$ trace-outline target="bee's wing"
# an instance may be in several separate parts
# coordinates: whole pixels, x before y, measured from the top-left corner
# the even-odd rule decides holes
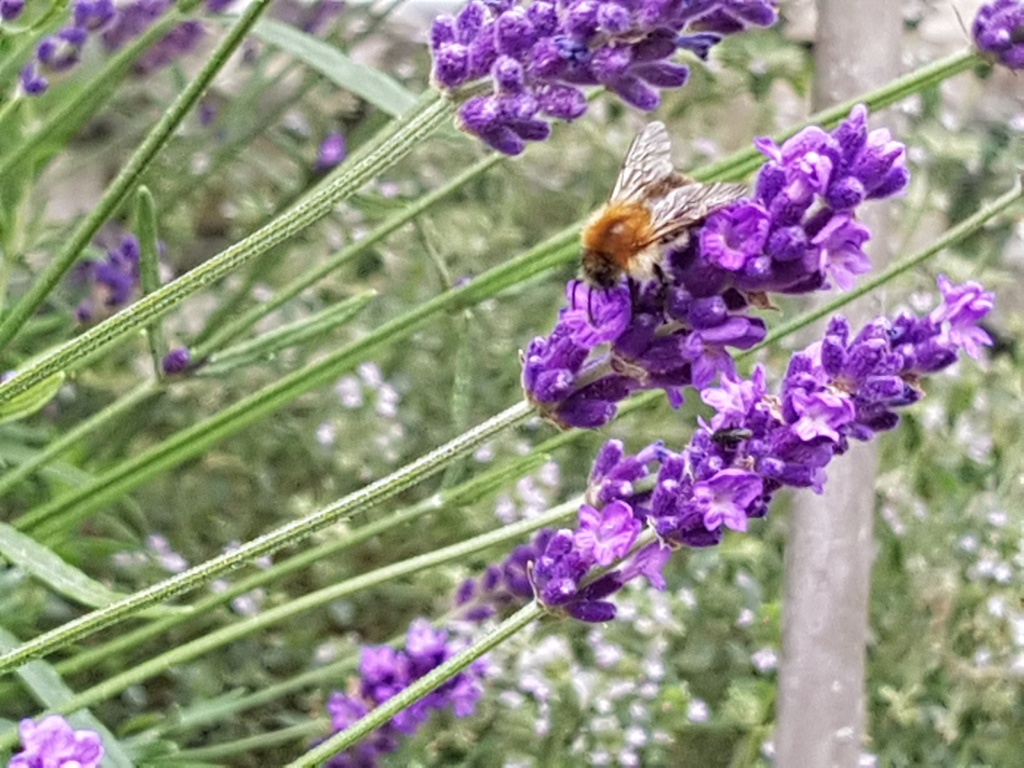
[[[610,201],[641,200],[648,197],[650,188],[660,186],[675,173],[671,160],[671,147],[668,133],[664,123],[656,121],[648,124],[632,143],[623,162],[622,168],[610,197]]]
[[[693,225],[702,221],[709,215],[746,195],[747,189],[745,184],[717,182],[710,184],[691,182],[670,189],[666,194],[652,203],[652,216],[655,241],[667,240]]]

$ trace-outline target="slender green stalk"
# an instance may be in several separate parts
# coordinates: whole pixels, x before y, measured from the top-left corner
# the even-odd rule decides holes
[[[503,160],[506,156],[494,153],[473,165],[442,186],[406,206],[400,211],[387,219],[361,240],[342,249],[313,270],[307,271],[279,289],[271,299],[252,308],[217,328],[208,338],[193,350],[196,357],[201,359],[214,350],[236,338],[269,314],[327,275],[371,248],[401,227]]]
[[[284,577],[374,538],[383,532],[441,509],[466,504],[535,470],[548,459],[548,455],[538,450],[480,475],[464,483],[390,515],[334,537],[330,540],[236,581],[226,590],[209,594],[192,604],[188,613],[171,614],[56,664],[57,671],[64,675],[92,669],[109,658],[121,655],[133,648],[182,624],[192,624],[201,616],[243,594],[266,584],[277,582]]]
[[[163,115],[115,178],[97,205],[74,230],[65,245],[41,274],[35,276],[28,291],[15,305],[0,325],[0,348],[5,347],[40,306],[77,259],[79,254],[105,222],[124,201],[138,182],[139,178],[197,102],[269,4],[271,0],[254,0],[210,57],[200,72]]]
[[[209,764],[215,761],[222,761],[236,755],[249,755],[255,751],[304,740],[308,742],[321,734],[323,729],[321,724],[312,720],[273,731],[201,748],[181,750],[164,759],[159,758],[147,761],[147,765],[157,768],[161,766],[173,766]]]
[[[518,522],[454,545],[396,563],[300,597],[259,614],[181,645],[79,693],[61,703],[59,711],[70,712],[90,707],[156,675],[162,674],[205,653],[224,646],[276,624],[354,593],[448,562],[456,562],[485,549],[517,539],[576,514],[582,499],[577,498],[560,505],[535,518]],[[11,730],[0,735],[0,750],[18,741],[17,730]]]
[[[160,288],[159,265],[159,251],[155,205],[152,195],[146,186],[138,188],[136,199],[136,231],[140,246],[140,282],[143,295],[149,295]],[[154,378],[159,379],[163,378],[162,360],[167,351],[161,322],[158,317],[146,330],[148,344],[154,368]]]
[[[966,51],[940,60],[906,75],[879,88],[828,108],[812,115],[800,124],[774,136],[774,140],[779,144],[809,125],[834,126],[846,118],[854,106],[863,103],[873,111],[881,109],[975,67],[984,60],[973,51]],[[763,162],[763,156],[755,147],[751,146],[704,167],[693,174],[699,181],[742,178],[757,169]]]
[[[420,144],[451,116],[454,106],[436,93],[429,93],[413,110],[413,115],[393,130],[385,129],[373,150],[368,150],[362,162],[343,165],[331,183],[322,186],[288,212],[215,257],[71,340],[39,357],[12,379],[0,385],[0,403],[34,387],[57,371],[63,371],[84,358],[127,337],[169,311],[187,297],[225,276],[330,213],[337,203],[353,194],[381,171],[397,162]]]
[[[436,297],[413,310],[381,326],[366,337],[296,371],[148,450],[116,465],[89,483],[37,508],[14,522],[21,529],[32,529],[33,534],[43,539],[60,536],[68,526],[162,471],[200,453],[224,437],[252,424],[306,392],[333,381],[339,374],[383,346],[410,335],[439,313],[472,305],[529,276],[566,262],[575,256],[575,245],[552,250],[549,243],[562,238],[560,233],[546,243],[486,273],[470,283]]]
[[[527,403],[519,403],[391,474],[313,514],[287,524],[232,550],[161,582],[47,632],[0,656],[0,673],[7,672],[32,658],[43,656],[136,614],[144,609],[193,590],[245,563],[305,539],[319,531],[398,494],[444,468],[452,460],[477,447],[510,426],[524,420],[533,413]]]
[[[0,497],[39,468],[66,451],[72,446],[97,430],[105,426],[162,390],[155,381],[148,381],[141,384],[131,391],[50,443],[33,457],[23,462],[0,477]]]
[[[368,290],[336,304],[328,306],[297,321],[282,326],[214,353],[209,362],[198,372],[205,375],[222,375],[234,369],[269,360],[278,352],[326,335],[346,323],[363,310],[377,295],[376,290]]]
[[[545,610],[535,601],[524,607],[485,636],[372,711],[344,731],[331,737],[310,751],[288,764],[285,768],[316,768],[333,756],[345,750],[410,706],[468,667],[483,656],[543,616]]]

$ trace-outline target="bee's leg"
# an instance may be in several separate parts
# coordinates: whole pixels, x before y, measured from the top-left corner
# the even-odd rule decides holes
[[[631,277],[627,277],[627,281],[630,291],[630,305],[636,307],[640,295],[640,285]]]
[[[596,326],[592,306],[592,301],[595,288],[592,286],[588,286],[587,293],[587,313],[588,321],[592,326]]]
[[[652,271],[658,282],[662,285],[667,285],[668,281],[667,276],[660,262],[655,262],[652,266]]]

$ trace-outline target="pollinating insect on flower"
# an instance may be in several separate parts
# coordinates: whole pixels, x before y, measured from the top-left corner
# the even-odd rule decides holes
[[[583,229],[582,283],[571,282],[566,291],[569,302],[551,335],[531,342],[523,356],[523,382],[528,398],[553,422],[564,427],[599,427],[614,418],[617,402],[639,390],[664,388],[673,406],[682,404],[684,387],[706,388],[720,376],[736,373],[731,350],[748,350],[764,339],[768,326],[750,310],[770,305],[769,293],[806,293],[832,286],[849,289],[855,276],[871,268],[863,246],[871,234],[855,213],[863,202],[899,194],[909,181],[904,147],[884,129],[867,130],[867,109],[860,105],[832,133],[810,126],[780,146],[765,138],[756,144],[767,157],[751,196],[743,197],[741,185],[704,185],[690,182],[672,168],[667,135],[659,122],[648,127],[631,147],[609,202]]]
[[[587,223],[582,233],[582,270],[584,278],[592,287],[606,289],[616,286],[624,275],[641,282],[662,277],[660,261],[664,245],[682,240],[691,226],[702,222],[712,213],[741,198],[746,192],[745,184],[700,184],[677,172],[672,165],[670,139],[664,123],[652,121],[637,137],[631,145],[609,200]]]

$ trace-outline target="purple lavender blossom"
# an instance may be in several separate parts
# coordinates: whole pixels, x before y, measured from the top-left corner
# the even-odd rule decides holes
[[[7,768],[55,768],[59,766],[74,766],[78,768],[97,768],[105,752],[99,734],[88,730],[76,730],[60,715],[51,715],[37,723],[30,719],[21,720],[19,729],[24,750],[12,756]]]
[[[23,13],[25,5],[25,0],[0,0],[0,21],[14,21]]]
[[[629,4],[575,0],[557,4],[549,0],[498,0],[494,3],[471,0],[456,16],[440,15],[432,26],[433,80],[438,87],[449,91],[482,78],[492,78],[493,94],[471,98],[460,108],[460,126],[504,154],[520,154],[528,141],[545,140],[550,132],[550,119],[575,120],[588,109],[583,87],[603,85],[629,104],[648,112],[660,105],[660,90],[682,87],[689,79],[689,67],[673,60],[678,50],[689,50],[703,59],[721,38],[753,26],[770,26],[778,19],[774,0],[733,0],[678,3],[650,0]]]
[[[173,28],[142,55],[133,66],[133,71],[139,75],[145,75],[169,65],[182,56],[195,50],[205,35],[206,30],[202,22],[196,19],[189,19],[182,22]]]
[[[765,516],[773,496],[781,487],[809,487],[820,494],[826,481],[825,468],[832,458],[847,451],[850,439],[865,440],[898,424],[897,410],[917,401],[923,394],[916,384],[921,376],[951,365],[961,352],[976,354],[978,345],[992,343],[977,324],[992,310],[993,297],[973,281],[957,287],[943,276],[938,280],[944,303],[926,317],[877,318],[854,336],[846,320],[836,315],[828,325],[824,338],[793,356],[778,396],[768,393],[764,369],[758,366],[749,380],[726,377],[721,387],[704,390],[702,399],[717,411],[710,423],[702,423],[682,453],[656,443],[629,457],[619,441],[611,441],[598,453],[586,496],[596,505],[583,504],[577,529],[548,533],[546,544],[527,571],[537,598],[552,610],[585,621],[607,621],[615,616],[615,606],[607,599],[631,579],[644,575],[658,588],[665,588],[661,571],[673,548],[714,546],[722,540],[724,528],[746,532],[749,519]],[[623,567],[598,576],[594,569],[612,567],[630,552],[642,527],[652,528],[661,542],[634,554]]]
[[[677,548],[715,546],[724,538],[724,528],[746,532],[750,518],[765,517],[774,494],[785,486],[823,491],[827,463],[847,450],[850,439],[866,440],[898,423],[897,409],[917,401],[922,394],[916,383],[922,375],[952,365],[961,351],[976,354],[978,345],[992,343],[977,327],[993,308],[993,296],[974,282],[954,286],[944,275],[938,281],[944,302],[928,315],[875,319],[854,336],[846,319],[836,315],[828,325],[824,337],[793,356],[778,394],[769,394],[764,368],[758,365],[750,379],[726,376],[721,387],[705,389],[702,399],[716,411],[709,424],[702,421],[685,449],[678,453],[658,442],[629,457],[620,441],[610,440],[597,455],[576,530],[540,531],[529,545],[519,546],[505,562],[459,587],[455,600],[462,618],[477,621],[492,617],[498,609],[536,599],[552,613],[591,623],[614,620],[617,606],[609,599],[630,581],[643,576],[657,589],[665,589],[664,567]],[[389,647],[365,648],[361,664],[361,682],[346,694],[334,692],[328,705],[335,730],[341,731],[451,657],[454,652],[446,635],[421,620],[412,624],[404,652]],[[371,734],[367,740],[327,763],[334,768],[375,765],[381,756],[397,749],[400,736],[414,733],[435,709],[452,707],[458,717],[471,714],[479,697],[483,667],[475,665]],[[653,530],[658,541],[638,548],[637,542],[644,527]]]
[[[104,29],[101,36],[102,42],[107,51],[112,52],[120,49],[126,44],[140,35],[172,6],[172,0],[134,0],[127,3],[118,5],[115,17],[109,26]]]
[[[40,73],[35,58],[22,69],[20,76],[20,85],[25,94],[33,96],[42,94],[49,88],[49,81]]]
[[[80,323],[91,323],[103,318],[134,300],[139,289],[139,274],[140,244],[135,236],[126,234],[114,248],[108,250],[106,258],[98,260],[87,259],[80,262],[73,274],[75,280],[86,284],[89,288],[89,296],[76,308],[76,316]]]
[[[348,693],[334,692],[328,704],[334,731],[343,731],[373,709],[388,700],[455,655],[461,648],[462,643],[450,639],[447,632],[436,630],[424,618],[411,623],[404,651],[386,646],[365,648],[361,659],[359,683]],[[332,768],[359,768],[376,764],[381,755],[397,750],[401,736],[414,734],[428,719],[432,711],[451,708],[457,717],[471,716],[482,693],[480,681],[486,673],[487,662],[480,660],[422,699],[400,713],[352,749],[331,759],[326,765]]]
[[[338,132],[331,132],[325,137],[320,146],[314,166],[314,172],[318,174],[326,173],[341,163],[347,155],[347,143],[344,135]]]
[[[603,622],[615,617],[615,606],[604,598],[621,588],[626,582],[621,571],[612,572],[584,584],[585,579],[597,567],[606,567],[626,556],[639,536],[642,524],[629,504],[617,499],[600,510],[586,504],[581,507],[576,531],[562,530],[554,532],[540,556],[528,571],[537,599],[550,609],[586,622]],[[645,569],[635,569],[634,576],[645,573]]]
[[[220,13],[229,9],[237,0],[206,0],[205,5],[207,11],[214,13]]]
[[[56,34],[44,37],[37,47],[36,57],[42,70],[49,73],[56,73],[65,71],[76,65],[80,59],[82,49],[88,37],[87,30],[74,26],[59,30]]]
[[[193,362],[190,350],[186,347],[178,347],[171,350],[162,360],[162,368],[164,373],[168,375],[175,375],[183,373],[190,369]]]
[[[74,26],[92,33],[103,28],[113,20],[116,12],[113,0],[76,0],[73,7]]]
[[[871,234],[855,215],[862,202],[894,195],[906,186],[905,148],[882,129],[868,132],[866,108],[857,106],[846,121],[830,133],[815,127],[807,128],[780,146],[765,138],[756,143],[769,158],[757,180],[754,194],[713,214],[682,243],[668,247],[662,267],[665,279],[640,285],[627,279],[612,289],[595,289],[573,281],[566,290],[569,301],[550,337],[533,340],[523,355],[523,384],[528,397],[546,418],[563,427],[595,428],[609,422],[617,412],[616,403],[636,391],[662,388],[674,407],[683,403],[683,389],[691,385],[702,391],[718,379],[736,374],[732,351],[750,349],[766,337],[765,321],[750,315],[752,308],[770,306],[767,293],[803,293],[828,287],[833,282],[846,290],[871,264],[862,247]]]
[[[481,622],[510,607],[519,607],[533,598],[534,593],[528,570],[546,549],[554,531],[545,529],[537,533],[529,544],[519,546],[499,565],[490,566],[481,577],[464,581],[456,591],[455,602],[459,618],[467,621]]]
[[[946,275],[939,275],[938,282],[945,303],[934,311],[930,317],[931,322],[942,325],[942,337],[946,342],[961,347],[973,358],[978,359],[980,355],[979,345],[987,346],[992,344],[992,340],[988,333],[978,326],[978,322],[990,312],[993,307],[993,297],[991,293],[986,293],[980,284],[972,280],[960,286],[954,285]]]
[[[1008,67],[1015,70],[1024,68],[1024,3],[1019,0],[996,0],[981,7],[972,26],[973,36],[979,51]]]

